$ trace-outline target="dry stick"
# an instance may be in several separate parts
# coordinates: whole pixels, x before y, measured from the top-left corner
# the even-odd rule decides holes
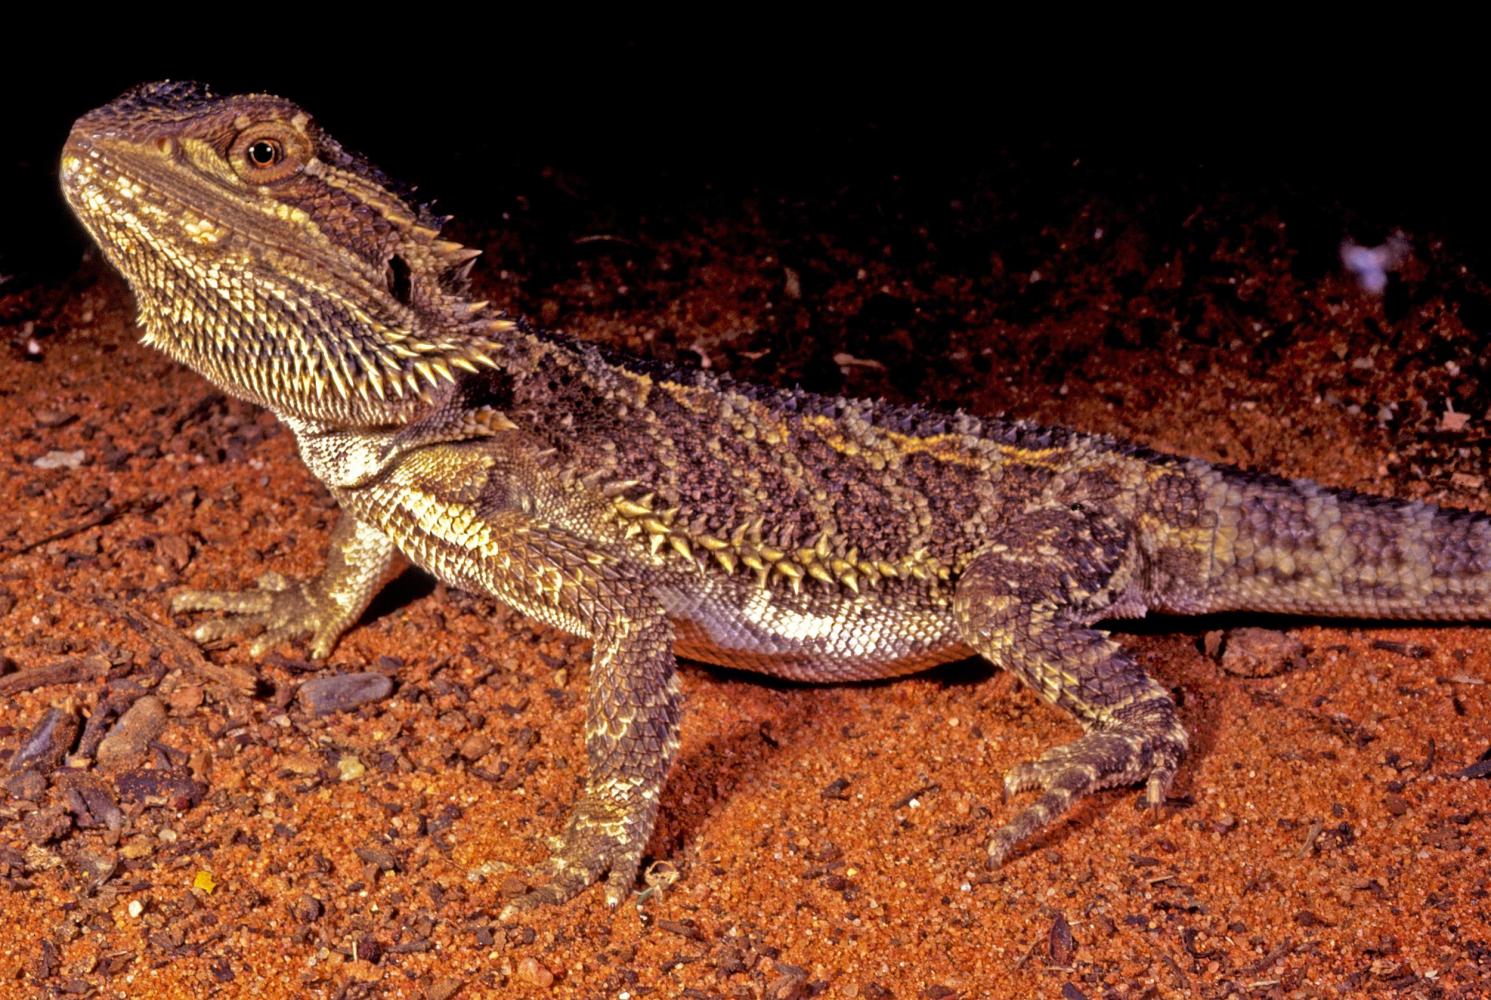
[[[1295,859],[1304,859],[1311,853],[1318,838],[1323,831],[1323,820],[1317,818],[1312,821],[1304,841],[1295,853]]]
[[[0,678],[0,699],[17,693],[44,686],[63,684],[73,684],[105,675],[110,667],[109,662],[100,656],[63,659],[50,665],[23,670]]]
[[[94,603],[103,610],[121,619],[134,631],[142,635],[175,657],[178,668],[194,672],[210,682],[224,685],[240,694],[252,696],[256,690],[257,678],[252,672],[239,668],[213,664],[202,655],[195,645],[175,631],[160,624],[142,614],[106,598],[94,598]]]
[[[94,527],[105,525],[127,514],[152,512],[164,504],[165,500],[162,496],[131,501],[117,507],[111,504],[106,504],[90,517],[37,540],[20,546],[8,552],[0,553],[0,559],[6,559],[27,553],[47,544],[68,538]]]

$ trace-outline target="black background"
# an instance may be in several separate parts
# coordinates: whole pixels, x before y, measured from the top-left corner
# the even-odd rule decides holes
[[[1366,240],[1399,226],[1451,236],[1472,260],[1485,248],[1485,87],[1473,59],[1448,49],[1469,31],[1453,24],[1389,28],[1369,43],[1345,36],[1346,24],[1303,38],[1297,25],[1255,21],[1247,26],[1170,21],[1150,29],[1068,35],[1080,20],[989,32],[957,19],[863,25],[802,24],[787,14],[712,12],[740,23],[671,22],[666,32],[628,24],[595,24],[578,12],[541,26],[467,23],[450,10],[404,11],[402,17],[441,16],[443,24],[391,23],[369,37],[296,25],[286,8],[240,8],[241,20],[209,25],[154,12],[174,40],[139,46],[81,12],[75,22],[11,37],[20,57],[47,57],[45,70],[15,58],[3,68],[8,120],[0,160],[0,274],[9,276],[0,293],[73,270],[87,242],[56,194],[55,163],[66,129],[77,115],[145,79],[196,78],[222,91],[265,90],[299,101],[343,141],[465,218],[493,220],[523,182],[547,170],[583,179],[587,199],[628,208],[694,206],[756,190],[810,198],[818,189],[896,175],[933,198],[1016,172],[1025,192],[1088,186],[1120,201],[1142,191],[1186,186],[1248,192],[1250,198],[1301,206],[1329,202],[1350,206]],[[221,45],[227,23],[235,45]]]

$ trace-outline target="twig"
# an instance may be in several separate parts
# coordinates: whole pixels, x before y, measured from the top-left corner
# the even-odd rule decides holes
[[[192,423],[205,416],[218,404],[225,401],[226,397],[221,392],[209,392],[200,398],[174,421],[171,435],[180,434],[187,424]]]
[[[39,687],[63,684],[71,684],[105,675],[111,666],[107,660],[98,656],[64,659],[46,666],[28,669],[0,678],[0,699]]]
[[[6,559],[27,553],[47,544],[71,537],[92,528],[108,524],[127,514],[153,512],[165,503],[164,496],[133,500],[118,507],[111,504],[104,504],[96,513],[80,522],[59,530],[51,534],[5,553],[0,553],[0,559]]]
[[[1451,773],[1449,777],[1472,779],[1491,777],[1491,757],[1485,757],[1467,767]]]
[[[1295,859],[1303,859],[1311,853],[1318,838],[1323,830],[1323,820],[1316,818],[1312,821],[1302,845],[1296,850]]]
[[[172,629],[164,626],[142,614],[106,598],[94,598],[95,604],[103,610],[123,620],[132,630],[144,636],[167,652],[174,655],[177,667],[197,674],[209,682],[221,684],[241,694],[252,696],[257,688],[257,677],[252,672],[235,667],[222,666],[209,662],[191,642]]]
[[[642,249],[642,245],[635,241],[618,235],[601,233],[584,235],[573,239],[573,245],[584,245],[592,243],[609,242],[622,244],[637,249]]]

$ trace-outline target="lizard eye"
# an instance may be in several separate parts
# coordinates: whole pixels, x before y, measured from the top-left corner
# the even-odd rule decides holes
[[[280,161],[283,155],[282,150],[274,143],[267,140],[257,140],[247,148],[247,156],[250,163],[257,167],[269,167]]]
[[[309,152],[304,138],[281,123],[267,122],[246,129],[237,136],[229,150],[229,157],[232,167],[242,179],[253,184],[271,184],[299,172]]]

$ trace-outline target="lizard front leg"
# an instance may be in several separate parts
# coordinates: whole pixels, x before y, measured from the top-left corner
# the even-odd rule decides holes
[[[310,637],[310,656],[320,659],[328,656],[339,637],[358,620],[376,593],[395,556],[397,548],[380,530],[343,510],[330,538],[326,565],[320,575],[310,581],[293,581],[273,572],[261,575],[256,589],[238,591],[188,590],[176,594],[171,601],[171,612],[220,611],[226,616],[202,622],[190,633],[200,643],[250,632],[258,632],[249,652],[257,658],[282,641]]]
[[[676,751],[680,700],[675,681],[671,626],[658,609],[639,615],[628,613],[610,616],[595,635],[588,695],[585,746],[590,770],[579,799],[554,850],[532,890],[509,903],[500,914],[504,920],[541,905],[565,902],[605,875],[607,904],[617,906],[633,890],[642,855],[655,822],[661,789]]]
[[[1145,781],[1147,805],[1158,808],[1187,746],[1187,735],[1177,719],[1170,693],[1150,677],[1106,632],[1089,627],[1125,597],[1132,598],[1140,583],[1139,558],[1130,529],[1117,521],[1076,505],[1039,508],[1010,519],[961,575],[954,597],[954,612],[963,639],[985,657],[1016,674],[1049,701],[1075,714],[1087,732],[1080,739],[1012,769],[1004,780],[1007,795],[1039,787],[1043,796],[996,832],[987,848],[991,867],[999,865],[1016,845],[1056,820],[1084,795],[1109,787]]]
[[[672,625],[648,586],[627,564],[562,530],[537,523],[514,511],[474,521],[463,552],[478,558],[454,557],[467,569],[452,573],[462,585],[486,591],[532,616],[593,640],[592,661],[588,687],[585,744],[589,770],[581,795],[552,854],[529,891],[504,907],[502,920],[546,904],[563,903],[604,877],[606,901],[615,907],[631,892],[657,812],[661,789],[677,749],[681,698],[677,687]],[[443,558],[436,545],[428,554],[438,574]]]

